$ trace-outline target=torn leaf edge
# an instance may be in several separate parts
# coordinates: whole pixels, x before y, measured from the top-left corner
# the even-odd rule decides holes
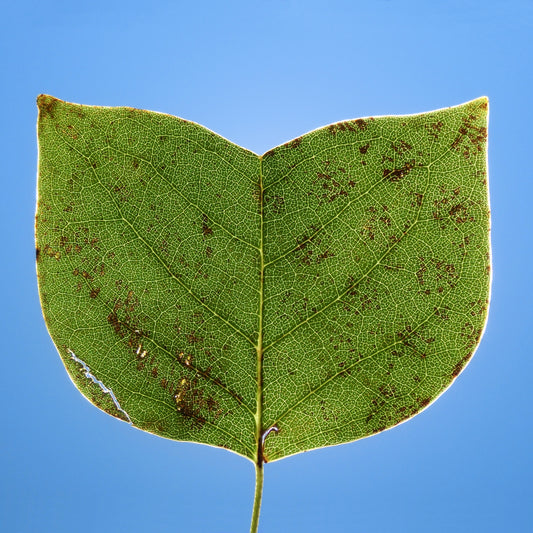
[[[76,356],[76,355],[71,349],[67,349],[71,359],[81,365],[85,373],[85,377],[89,379],[94,383],[99,386],[102,392],[109,395],[118,411],[119,411],[125,415],[127,419],[127,423],[133,424],[132,420],[128,414],[121,406],[112,390],[106,387],[103,382],[99,380],[91,373],[90,368],[83,360]]]

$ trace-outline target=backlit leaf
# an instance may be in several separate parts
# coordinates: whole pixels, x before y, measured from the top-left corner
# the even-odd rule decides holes
[[[79,106],[44,95],[39,96],[39,176],[37,219],[37,264],[42,307],[51,336],[74,383],[89,400],[108,413],[160,436],[224,447],[258,462],[275,460],[306,450],[356,440],[403,422],[427,406],[451,384],[470,359],[480,339],[487,316],[490,279],[489,218],[486,160],[487,98],[421,115],[368,118],[331,124],[257,156],[198,125],[172,116],[133,109]]]

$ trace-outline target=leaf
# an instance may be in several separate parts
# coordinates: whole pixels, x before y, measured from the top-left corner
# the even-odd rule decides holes
[[[490,279],[489,218],[486,160],[487,98],[421,115],[369,118],[342,122],[318,129],[258,156],[193,123],[171,116],[128,108],[105,108],[74,105],[42,94],[39,98],[39,181],[37,219],[37,259],[40,294],[47,326],[74,383],[88,399],[111,415],[130,421],[136,427],[169,438],[222,446],[261,464],[310,449],[352,441],[385,430],[417,414],[437,398],[463,370],[479,342],[487,316]]]

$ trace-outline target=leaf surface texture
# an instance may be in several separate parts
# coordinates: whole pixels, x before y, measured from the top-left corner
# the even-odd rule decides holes
[[[259,156],[232,143],[197,124],[163,114],[127,108],[106,108],[76,105],[43,94],[39,98],[39,177],[37,219],[37,264],[41,302],[49,330],[75,386],[95,405],[139,428],[165,437],[224,447],[256,461],[259,453],[266,462],[310,449],[352,441],[381,431],[414,416],[444,391],[467,364],[479,342],[487,316],[490,282],[489,214],[486,157],[487,98],[420,115],[367,118],[333,124],[306,134]]]

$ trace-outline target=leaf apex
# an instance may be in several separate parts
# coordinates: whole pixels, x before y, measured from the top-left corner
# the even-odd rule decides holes
[[[488,96],[482,96],[477,99],[481,102],[479,103],[487,105],[489,104],[489,100]]]
[[[37,98],[37,104],[39,111],[40,117],[44,118],[48,116],[53,118],[55,113],[55,109],[60,100],[50,95],[44,94],[40,94]]]
[[[472,101],[479,105],[477,106],[486,112],[484,113],[488,113],[489,107],[489,98],[486,96],[482,96]]]

